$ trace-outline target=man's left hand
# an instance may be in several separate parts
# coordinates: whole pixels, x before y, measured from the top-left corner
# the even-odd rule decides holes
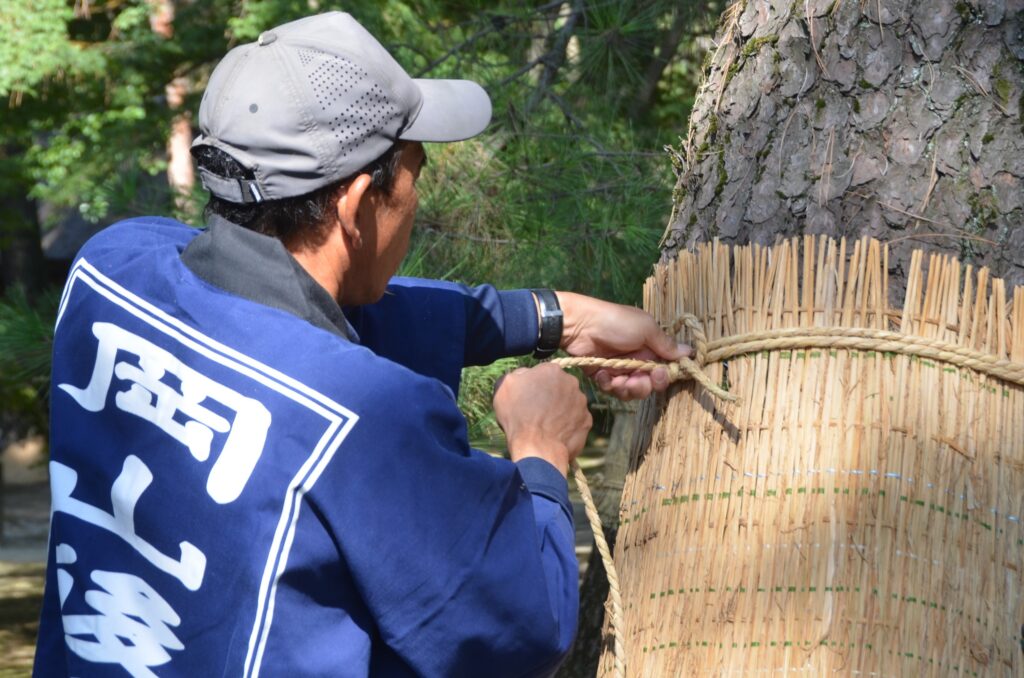
[[[556,292],[563,312],[563,329],[561,348],[572,356],[591,356],[607,358],[631,358],[645,360],[675,361],[682,357],[691,357],[694,353],[688,345],[678,343],[662,330],[651,315],[640,309],[608,302],[569,292]],[[652,372],[590,368],[585,371],[601,390],[623,400],[642,399],[650,395],[652,391],[662,391],[669,385],[668,369],[658,368]]]

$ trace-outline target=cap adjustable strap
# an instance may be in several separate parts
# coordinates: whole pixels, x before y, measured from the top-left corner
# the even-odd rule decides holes
[[[265,200],[257,180],[222,177],[200,166],[199,173],[202,184],[209,191],[218,197],[231,202],[247,204],[259,203]]]
[[[264,199],[261,193],[257,182],[253,180],[238,179],[238,184],[243,197],[243,203],[261,203]]]

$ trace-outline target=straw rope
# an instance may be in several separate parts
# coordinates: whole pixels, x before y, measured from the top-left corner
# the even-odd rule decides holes
[[[692,332],[696,359],[683,358],[669,363],[631,359],[584,357],[558,358],[550,361],[562,367],[596,367],[637,371],[652,371],[659,367],[667,368],[670,382],[693,379],[722,401],[736,402],[739,398],[715,384],[702,370],[704,365],[751,353],[803,348],[850,349],[902,354],[944,362],[1024,386],[1024,364],[997,358],[993,355],[934,339],[868,328],[834,327],[777,329],[728,337],[708,342],[698,319],[691,314],[684,314],[681,320]],[[604,535],[604,530],[587,480],[580,466],[574,459],[571,466],[609,583],[611,603],[611,625],[614,641],[613,653],[615,673],[618,678],[625,678],[625,656],[620,585],[613,558]]]
[[[738,400],[737,396],[728,392],[716,384],[704,373],[696,362],[688,358],[682,358],[676,362],[660,362],[631,359],[608,359],[589,357],[580,357],[576,358],[559,358],[551,361],[563,367],[598,367],[636,371],[652,371],[659,366],[667,369],[670,382],[691,379],[695,380],[721,400],[733,402]]]
[[[582,469],[574,458],[570,464],[584,504],[586,514],[594,535],[595,544],[604,565],[609,585],[611,604],[611,622],[613,633],[613,651],[615,675],[619,678],[625,678],[625,649],[622,616],[623,617],[620,586],[612,555],[604,534],[603,526],[587,480]]]
[[[885,353],[898,353],[947,363],[972,370],[1016,384],[1024,385],[1024,363],[1000,359],[990,354],[935,339],[876,329],[848,327],[821,327],[817,328],[788,328],[738,335],[708,343],[708,362],[715,362],[750,353],[800,348],[826,348],[867,350]]]
[[[652,371],[661,366],[668,370],[670,382],[694,379],[721,400],[733,402],[738,398],[716,385],[702,370],[703,366],[738,356],[758,352],[805,348],[850,349],[902,354],[944,362],[1024,386],[1024,364],[998,358],[990,354],[936,339],[904,334],[891,331],[852,327],[818,327],[814,328],[785,328],[732,336],[709,342],[702,338],[695,338],[696,360],[685,358],[669,363],[631,359],[585,357],[559,358],[552,361],[562,367],[598,367],[638,371]],[[686,320],[696,322],[696,318],[689,314]]]

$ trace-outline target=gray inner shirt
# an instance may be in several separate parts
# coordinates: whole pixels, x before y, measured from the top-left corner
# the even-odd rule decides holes
[[[181,255],[183,263],[197,276],[212,285],[237,296],[290,313],[318,327],[350,341],[358,342],[358,336],[344,315],[336,300],[332,298],[322,286],[314,280],[277,239],[245,228],[217,215],[212,215],[208,220],[208,228],[192,240]]]

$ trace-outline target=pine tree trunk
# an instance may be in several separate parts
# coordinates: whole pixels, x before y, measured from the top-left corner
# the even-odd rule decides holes
[[[190,151],[193,139],[190,114],[186,111],[176,115],[172,120],[167,145],[168,166],[167,171],[168,183],[173,195],[176,207],[181,211],[188,210],[190,196],[195,184],[195,178]],[[153,32],[166,39],[173,39],[174,32],[175,0],[150,0],[150,25]],[[187,78],[177,77],[165,86],[165,91],[168,107],[172,110],[180,110],[183,106],[189,90],[189,82]]]
[[[191,193],[195,185],[195,177],[190,150],[193,138],[190,114],[186,111],[178,114],[173,118],[167,145],[168,164],[167,175],[169,185],[173,193],[176,207],[183,211],[188,209]],[[166,94],[169,107],[173,110],[179,110],[183,107],[185,98],[190,87],[187,78],[178,77],[166,86]]]
[[[911,249],[922,248],[954,253],[967,263],[988,266],[1012,285],[1024,282],[1024,0],[750,0],[737,3],[725,12],[705,83],[694,106],[689,133],[678,155],[673,218],[663,244],[667,256],[700,240],[771,243],[780,236],[815,233],[852,237],[875,236],[891,242],[893,295],[902,296],[901,281]]]

